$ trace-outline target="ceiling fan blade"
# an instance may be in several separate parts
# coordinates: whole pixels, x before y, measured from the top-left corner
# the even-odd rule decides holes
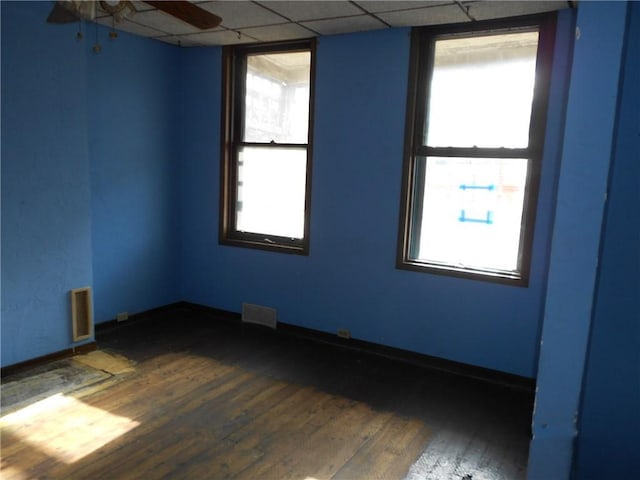
[[[145,2],[162,11],[188,23],[202,30],[213,28],[217,26],[222,22],[222,18],[187,1],[147,1]]]
[[[73,23],[79,21],[79,16],[74,13],[57,2],[56,2],[53,7],[47,18],[48,23],[60,24]]]

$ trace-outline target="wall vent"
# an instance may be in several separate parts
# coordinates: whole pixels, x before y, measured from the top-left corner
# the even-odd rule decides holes
[[[257,324],[269,327],[275,329],[277,325],[277,312],[275,309],[258,305],[243,303],[242,306],[242,322]]]
[[[72,333],[74,342],[90,338],[92,334],[93,320],[93,314],[91,288],[85,287],[71,290]]]

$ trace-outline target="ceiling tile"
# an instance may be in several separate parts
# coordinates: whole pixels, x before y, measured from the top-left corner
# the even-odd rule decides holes
[[[136,13],[132,18],[137,23],[143,24],[169,34],[184,34],[201,32],[201,30],[187,23],[161,11],[155,10],[150,10]]]
[[[232,29],[287,23],[288,20],[277,14],[259,5],[252,2],[242,1],[212,1],[197,4],[198,6],[222,18],[222,26]]]
[[[350,2],[344,1],[263,1],[258,3],[286,17],[295,22],[302,21],[323,19],[363,14],[362,10]]]
[[[362,31],[386,28],[386,25],[370,15],[358,15],[360,16],[345,17],[330,19],[302,22],[302,25],[311,29],[321,35],[327,35],[338,34]]]
[[[156,37],[164,35],[166,33],[143,25],[141,25],[129,20],[123,20],[123,21],[115,23],[115,29],[121,31],[136,35],[147,37]],[[95,20],[97,23],[112,28],[112,21],[111,17],[106,17]]]
[[[399,27],[455,23],[469,21],[469,19],[457,5],[445,5],[393,12],[380,13],[376,15],[393,27]]]
[[[532,14],[563,9],[568,7],[568,2],[564,1],[475,1],[473,2],[462,2],[464,6],[469,7],[468,12],[475,20],[482,20],[522,15]]]
[[[244,35],[245,34],[259,41],[273,41],[295,39],[309,38],[315,36],[313,32],[299,25],[292,23],[288,23],[280,25],[242,29],[238,30]]]
[[[238,33],[230,30],[220,30],[222,31],[209,32],[205,32],[197,34],[192,34],[175,38],[183,39],[197,44],[206,46],[223,45],[229,45],[255,42],[256,40],[246,35],[241,35],[238,39]],[[183,46],[186,46],[183,42]]]
[[[356,1],[356,3],[367,11],[373,13],[395,11],[442,5],[456,3],[452,0],[428,1],[417,1],[419,0],[411,1],[373,1]]]

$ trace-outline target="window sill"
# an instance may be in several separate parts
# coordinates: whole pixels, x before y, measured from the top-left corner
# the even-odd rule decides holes
[[[221,238],[218,244],[223,245],[263,250],[268,251],[288,254],[305,255],[305,256],[309,254],[307,245],[302,244],[284,243],[280,243],[267,238],[261,238],[264,236],[256,236],[261,239],[243,238]]]
[[[449,265],[422,262],[407,260],[397,262],[397,269],[461,278],[472,280],[490,282],[519,287],[528,287],[528,279],[521,274],[523,273],[474,269]]]

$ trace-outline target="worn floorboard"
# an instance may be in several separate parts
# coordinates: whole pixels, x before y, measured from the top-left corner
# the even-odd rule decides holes
[[[101,376],[87,375],[92,385],[57,391],[47,385],[49,396],[43,399],[36,382],[43,369],[2,382],[21,381],[34,390],[34,398],[22,408],[2,413],[2,479],[282,479],[300,480],[341,479],[517,480],[525,478],[532,399],[530,393],[438,372],[360,352],[343,349],[250,326],[243,326],[215,319],[206,313],[178,309],[97,331],[100,352],[83,362],[84,367],[109,372],[103,365],[112,366],[108,380],[96,382]],[[49,366],[46,377],[55,379],[55,366]]]

